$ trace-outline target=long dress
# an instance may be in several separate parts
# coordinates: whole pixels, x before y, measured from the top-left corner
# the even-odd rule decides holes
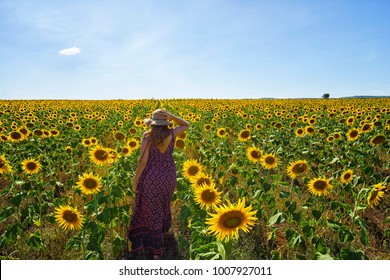
[[[172,138],[165,152],[162,154],[156,145],[149,145],[149,155],[147,163],[141,176],[135,197],[135,202],[129,230],[128,237],[131,242],[131,252],[138,252],[141,250],[145,250],[154,254],[161,254],[163,247],[163,240],[164,236],[170,229],[172,222],[170,204],[176,185],[176,167],[172,153],[174,148],[175,138],[171,129]]]

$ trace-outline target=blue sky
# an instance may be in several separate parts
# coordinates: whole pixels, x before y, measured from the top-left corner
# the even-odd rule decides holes
[[[360,95],[390,96],[390,0],[203,0],[196,1],[186,0],[112,0],[108,1],[94,0],[0,0],[0,99],[131,99],[154,98],[287,98],[320,97],[328,91],[332,97]]]

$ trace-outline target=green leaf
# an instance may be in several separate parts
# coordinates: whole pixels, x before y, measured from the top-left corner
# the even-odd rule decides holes
[[[14,195],[14,196],[10,198],[10,202],[16,207],[19,207],[21,203],[22,199],[24,193],[20,192]]]
[[[67,243],[66,244],[65,250],[68,251],[69,251],[73,248],[78,249],[81,247],[82,243],[82,239],[81,237],[77,235],[69,239]]]
[[[331,255],[327,254],[321,254],[320,252],[316,252],[316,259],[319,260],[333,260],[333,257]]]
[[[284,213],[283,212],[279,212],[273,216],[269,219],[269,223],[268,225],[270,226],[276,223],[278,224],[285,221]]]
[[[322,212],[318,210],[314,209],[313,208],[312,213],[313,217],[317,220],[319,220],[322,214]]]
[[[118,255],[126,245],[126,240],[122,238],[117,234],[113,241],[112,240],[112,245],[114,249],[115,254]]]
[[[368,246],[368,237],[367,233],[365,229],[362,229],[360,232],[360,239],[361,243],[365,246]]]
[[[308,224],[306,225],[302,228],[302,232],[303,232],[306,238],[311,237],[314,233],[314,226]]]
[[[115,207],[107,207],[103,209],[103,211],[98,214],[97,219],[107,225],[113,220],[115,219],[115,218],[118,214],[118,207],[114,206]]]
[[[36,233],[31,234],[28,240],[27,241],[28,246],[32,248],[40,248],[42,244],[42,238],[40,233],[38,232],[34,232]]]
[[[8,207],[4,208],[2,212],[0,214],[0,222],[1,222],[6,219],[14,213],[14,208],[12,207]]]
[[[368,258],[363,251],[360,250],[356,251],[351,250],[347,249],[341,249],[340,254],[340,258],[344,260],[368,260]]]
[[[282,198],[286,198],[290,196],[290,192],[284,191],[280,191],[279,193],[279,197]]]

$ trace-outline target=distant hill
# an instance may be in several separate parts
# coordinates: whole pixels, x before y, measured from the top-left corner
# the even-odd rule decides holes
[[[342,97],[339,98],[390,98],[390,96],[370,96],[360,95],[358,96]]]

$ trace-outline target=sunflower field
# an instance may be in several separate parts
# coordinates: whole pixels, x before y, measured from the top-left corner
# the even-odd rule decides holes
[[[84,101],[76,100],[0,100],[0,259],[125,259],[127,250],[131,245],[126,238],[134,199],[133,179],[140,152],[141,137],[147,128],[142,121],[158,108],[163,108],[189,122],[191,127],[176,139],[174,154],[177,170],[177,186],[172,201],[173,225],[171,231],[177,246],[177,252],[164,258],[202,259],[390,259],[390,143],[390,98],[374,98],[370,99],[304,99],[244,100],[198,99]]]

